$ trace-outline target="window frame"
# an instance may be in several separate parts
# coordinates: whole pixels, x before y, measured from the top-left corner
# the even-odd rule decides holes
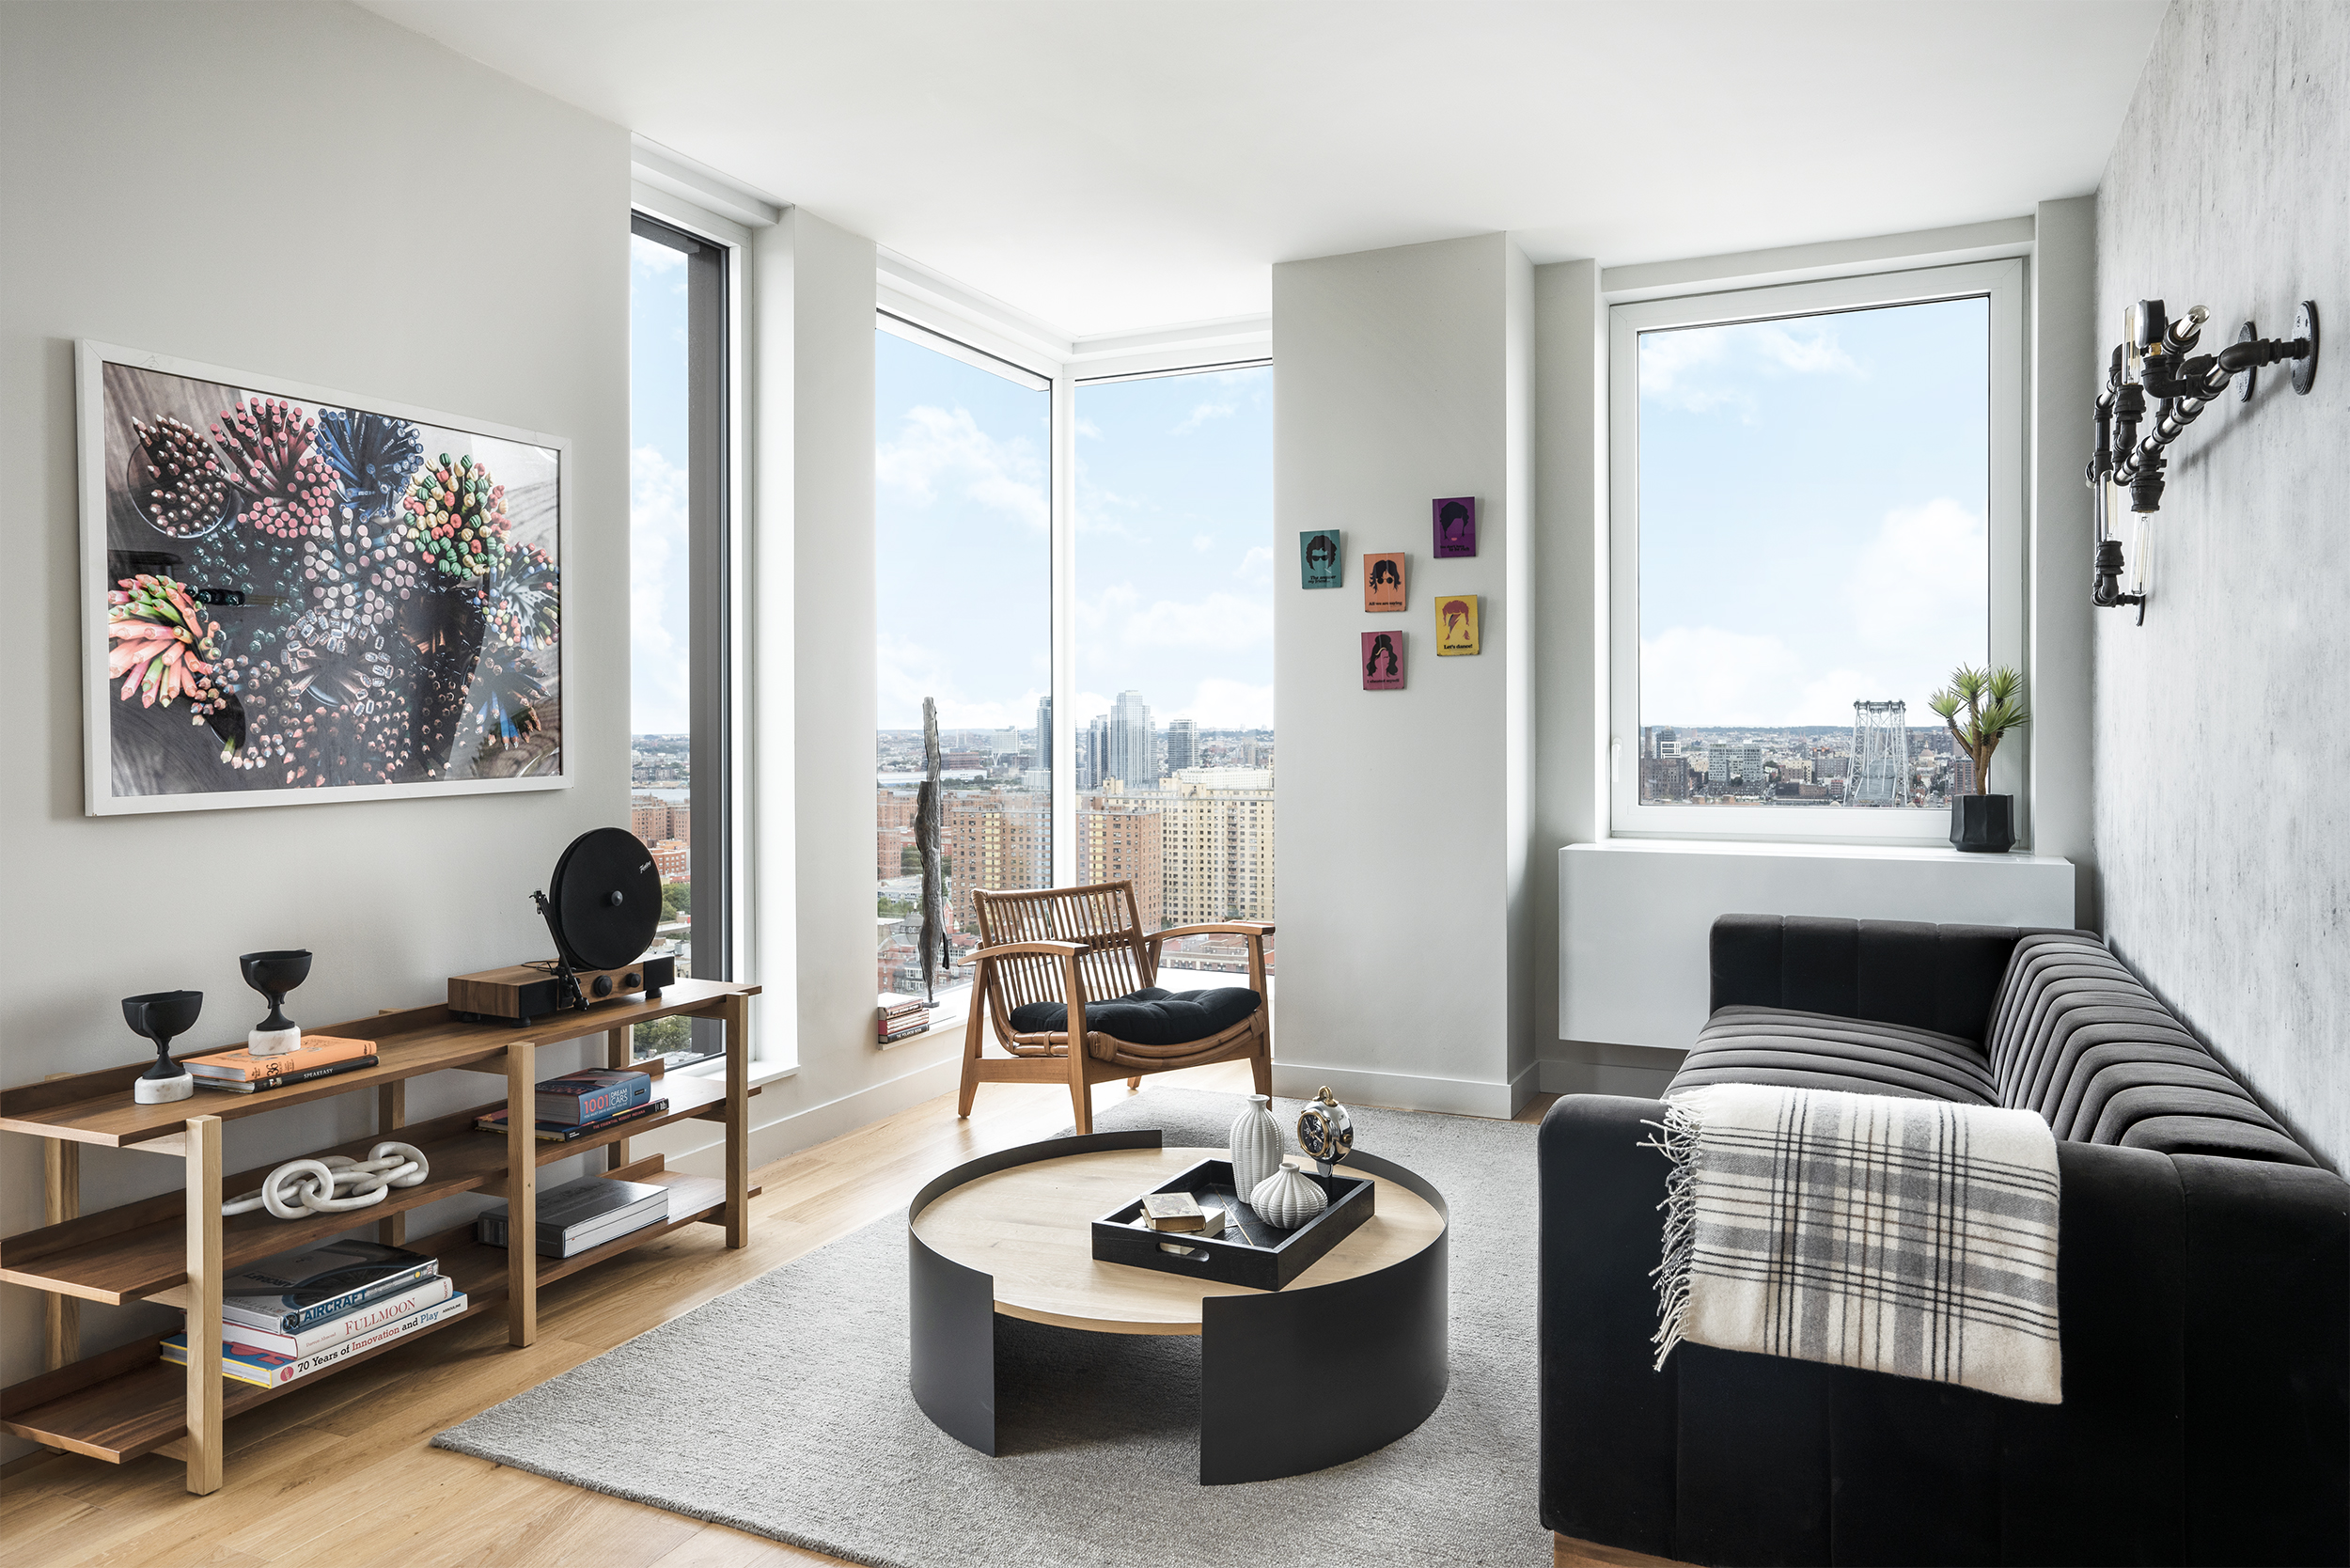
[[[1608,310],[1607,735],[1608,828],[1611,837],[1948,848],[1948,817],[1931,809],[1893,811],[1728,806],[1703,808],[1644,805],[1639,801],[1639,689],[1638,337],[1645,331],[1736,323],[1973,297],[1989,301],[1989,456],[1985,523],[1989,601],[1987,655],[1992,663],[2028,670],[2027,279],[2024,258],[2003,258],[1611,304]],[[2014,769],[2018,846],[2030,845],[2029,728],[2004,743],[2001,756]]]
[[[681,252],[686,259],[688,354],[687,487],[689,710],[691,726],[689,805],[696,834],[693,849],[693,965],[697,979],[732,980],[739,970],[743,943],[738,724],[743,689],[738,666],[736,494],[740,243],[728,236],[698,232],[677,216],[637,204],[631,211],[631,235]],[[691,1052],[668,1052],[670,1067],[685,1067],[724,1055],[724,1029],[718,1020],[693,1020]]]

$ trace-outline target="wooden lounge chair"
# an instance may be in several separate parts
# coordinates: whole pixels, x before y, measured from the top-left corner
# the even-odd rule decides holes
[[[1249,1059],[1257,1092],[1271,1094],[1270,1027],[1263,943],[1276,928],[1269,922],[1206,923],[1144,933],[1130,881],[1011,893],[974,890],[982,948],[965,961],[977,965],[959,1101],[959,1116],[967,1118],[981,1082],[1067,1082],[1078,1134],[1092,1131],[1089,1088],[1119,1077],[1136,1087],[1141,1075],[1230,1059]],[[1246,938],[1249,985],[1170,996],[1155,987],[1160,947],[1168,937],[1227,933]],[[986,1025],[1010,1058],[982,1055]]]

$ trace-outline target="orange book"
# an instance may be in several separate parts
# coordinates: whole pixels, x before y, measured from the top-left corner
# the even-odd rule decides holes
[[[246,1047],[179,1059],[198,1077],[233,1081],[256,1081],[376,1054],[375,1042],[306,1033],[300,1046],[289,1053],[256,1058]]]

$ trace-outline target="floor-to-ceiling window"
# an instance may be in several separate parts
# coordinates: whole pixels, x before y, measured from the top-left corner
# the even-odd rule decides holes
[[[972,892],[1052,886],[1051,384],[1041,376],[895,322],[876,331],[876,946],[879,993],[922,996],[922,863],[915,827],[925,770],[924,700],[934,704],[943,778],[939,812],[944,940],[956,957],[979,946]],[[940,1002],[956,1011],[968,993],[969,970],[954,965],[935,983]]]
[[[1263,365],[1078,385],[1073,694],[1070,706],[1078,808],[1074,881],[1133,880],[1146,929],[1276,917],[1273,584],[1277,562],[1272,527],[1272,367]],[[1169,971],[1245,973],[1246,950],[1236,937],[1200,936],[1171,940],[1161,963]]]
[[[663,911],[653,952],[675,954],[680,974],[726,979],[729,973],[728,600],[727,505],[727,249],[640,214],[633,223],[631,256],[631,830],[650,847],[663,880]],[[719,1025],[680,1017],[640,1027],[634,1033],[637,1056],[666,1055],[675,1063],[713,1054],[723,1047]]]

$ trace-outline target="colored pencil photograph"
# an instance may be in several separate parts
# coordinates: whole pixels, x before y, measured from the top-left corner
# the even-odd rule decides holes
[[[1337,529],[1307,530],[1301,534],[1301,587],[1308,589],[1339,588],[1342,586],[1341,549],[1341,531]]]
[[[1474,496],[1437,499],[1432,502],[1434,538],[1433,552],[1437,558],[1473,558],[1477,554],[1477,502]]]
[[[1402,553],[1367,555],[1363,557],[1365,611],[1373,614],[1401,613],[1406,610],[1405,555]]]
[[[1464,595],[1439,595],[1434,602],[1437,628],[1437,653],[1441,656],[1474,655],[1480,651],[1479,622],[1480,598],[1476,594]]]
[[[1403,656],[1405,635],[1401,629],[1360,633],[1364,691],[1402,690],[1405,684]]]

